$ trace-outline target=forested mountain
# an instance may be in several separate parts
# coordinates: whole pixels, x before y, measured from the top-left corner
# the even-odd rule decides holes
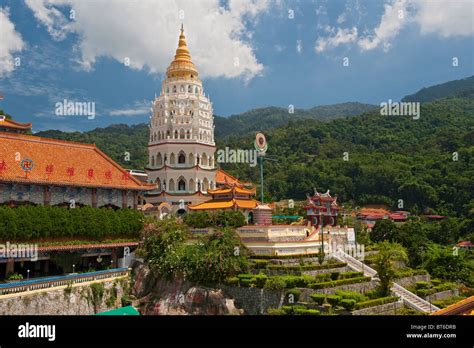
[[[289,113],[289,109],[285,108],[271,107],[255,109],[236,115],[225,117],[215,116],[215,132],[216,138],[223,138],[234,135],[238,135],[271,129],[284,125],[293,120],[311,119],[323,121],[353,116],[377,109],[375,105],[348,102],[339,104],[318,106],[307,110],[303,109],[295,109],[293,113]]]
[[[227,126],[216,116],[216,136],[218,148],[228,147],[239,149],[253,148],[254,134],[251,127],[264,130],[269,143],[268,155],[279,160],[277,162],[265,161],[265,191],[270,199],[290,198],[301,199],[315,187],[321,190],[329,189],[340,197],[341,201],[357,204],[374,203],[386,203],[397,209],[399,201],[403,203],[403,209],[418,211],[429,207],[439,214],[457,214],[468,215],[474,212],[474,96],[456,84],[465,85],[471,78],[454,82],[449,89],[441,89],[444,98],[422,104],[420,118],[416,120],[407,116],[381,116],[378,111],[367,112],[359,116],[335,119],[324,122],[310,118],[317,113],[309,110],[289,114],[287,109],[271,108],[253,110],[230,119],[233,135],[229,130],[217,131]],[[148,127],[144,124],[134,126],[116,125],[83,133],[63,133],[56,130],[36,133],[40,136],[94,143],[101,149],[127,168],[142,169],[147,160]],[[259,167],[251,167],[247,164],[222,164],[223,168],[243,179],[259,182]],[[332,119],[331,107],[325,112],[323,107],[318,107],[319,119]],[[124,161],[125,151],[131,154],[129,163]],[[246,127],[245,119],[254,120],[250,128]],[[419,92],[428,95],[429,88]],[[434,87],[439,96],[439,85]],[[350,107],[341,107],[347,113]],[[277,128],[268,129],[268,123]],[[284,119],[289,115],[293,116],[291,120]],[[458,92],[451,93],[451,87]],[[335,111],[338,106],[332,106]]]
[[[437,85],[422,89],[414,94],[405,96],[401,101],[414,102],[429,102],[440,98],[447,97],[457,96],[466,97],[474,97],[474,76],[459,80],[450,81],[442,84]]]
[[[269,145],[268,154],[279,162],[265,161],[265,190],[272,199],[290,198],[301,199],[315,187],[321,190],[329,189],[344,201],[352,201],[356,204],[373,203],[386,203],[395,208],[399,199],[403,200],[403,209],[421,210],[429,207],[442,214],[468,214],[474,207],[474,100],[467,98],[448,98],[421,105],[421,116],[418,120],[405,116],[381,116],[377,111],[356,117],[323,122],[308,120],[304,122],[291,121],[288,125],[265,132]],[[251,168],[247,165],[223,165],[230,172],[239,177],[259,182],[258,167]],[[231,148],[252,148],[253,136],[249,135],[218,143],[220,147],[227,146]]]

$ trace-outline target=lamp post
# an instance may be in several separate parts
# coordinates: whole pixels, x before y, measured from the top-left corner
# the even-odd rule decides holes
[[[72,267],[73,269],[73,273],[75,273],[75,264],[73,264]]]
[[[31,270],[27,269],[27,280],[29,280],[30,271]]]

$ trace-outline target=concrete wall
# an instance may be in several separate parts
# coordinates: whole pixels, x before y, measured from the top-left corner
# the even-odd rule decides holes
[[[44,289],[15,294],[4,295],[0,296],[0,315],[91,315],[97,312],[101,312],[121,307],[121,298],[128,283],[128,277],[122,277],[120,278],[109,278],[90,282],[75,284],[71,287],[63,286],[50,289]],[[98,300],[94,307],[94,301],[90,299],[91,295],[91,289],[90,284],[97,283],[103,284],[104,288],[104,294],[99,304]],[[112,291],[114,287],[116,291],[115,301],[110,300]]]

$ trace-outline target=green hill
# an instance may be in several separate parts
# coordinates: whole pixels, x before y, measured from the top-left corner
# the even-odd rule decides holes
[[[271,129],[284,125],[293,120],[300,119],[298,120],[307,119],[325,121],[333,119],[342,118],[358,115],[366,112],[375,110],[377,106],[352,102],[338,104],[318,106],[307,110],[301,109],[295,109],[293,113],[289,113],[289,110],[285,108],[270,107],[255,109],[236,115],[225,117],[215,116],[215,134],[216,138],[223,138],[234,135],[238,135]]]
[[[474,76],[471,77],[459,80],[450,81],[442,84],[437,85],[422,89],[414,94],[405,96],[401,101],[412,102],[429,102],[440,98],[457,96],[460,97],[474,97]]]
[[[287,125],[265,132],[269,145],[268,155],[279,160],[265,163],[265,191],[271,193],[269,199],[289,198],[302,199],[316,187],[320,190],[330,189],[344,201],[351,201],[355,204],[386,203],[397,209],[398,199],[403,200],[403,209],[419,210],[433,207],[438,213],[445,214],[453,213],[466,214],[474,207],[474,123],[474,98],[449,98],[421,105],[421,117],[417,120],[403,116],[382,116],[377,112],[368,113],[360,116],[323,122],[308,120],[304,122],[292,121]],[[225,164],[224,168],[240,178],[259,183],[259,170],[245,165]],[[232,148],[252,148],[253,135],[231,138],[229,142],[219,142],[219,147],[228,146]],[[349,159],[344,160],[345,153]]]

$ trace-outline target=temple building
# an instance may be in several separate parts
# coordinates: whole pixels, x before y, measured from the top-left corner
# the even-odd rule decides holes
[[[0,131],[0,204],[6,204],[10,206],[17,206],[23,204],[82,206],[122,208],[137,208],[140,196],[147,191],[153,189],[152,185],[141,182],[92,144],[63,141],[16,133]]]
[[[329,190],[325,193],[319,193],[315,188],[313,197],[308,196],[307,201],[305,208],[307,212],[307,217],[313,226],[327,225],[332,226],[336,226],[338,213],[341,208],[337,205],[337,197],[331,197]]]
[[[4,115],[0,115],[0,132],[18,133],[23,134],[31,133],[32,128],[32,124],[30,123],[20,123],[12,120],[8,118]]]
[[[212,102],[205,96],[198,71],[191,58],[182,26],[175,57],[167,69],[166,78],[163,82],[160,94],[152,103],[152,113],[150,125],[150,134],[148,146],[149,160],[146,170],[149,182],[155,184],[155,190],[146,195],[146,201],[156,206],[166,203],[166,209],[179,214],[184,214],[187,210],[187,206],[191,204],[195,205],[209,199],[208,190],[216,189],[216,171],[214,155],[215,151],[213,115]]]
[[[212,197],[212,199],[198,204],[187,206],[192,211],[196,211],[235,210],[240,210],[246,218],[248,222],[252,222],[253,218],[253,209],[257,208],[258,202],[252,198],[256,193],[255,188],[247,188],[238,182],[230,184],[228,183],[217,189],[209,189],[208,192]]]

